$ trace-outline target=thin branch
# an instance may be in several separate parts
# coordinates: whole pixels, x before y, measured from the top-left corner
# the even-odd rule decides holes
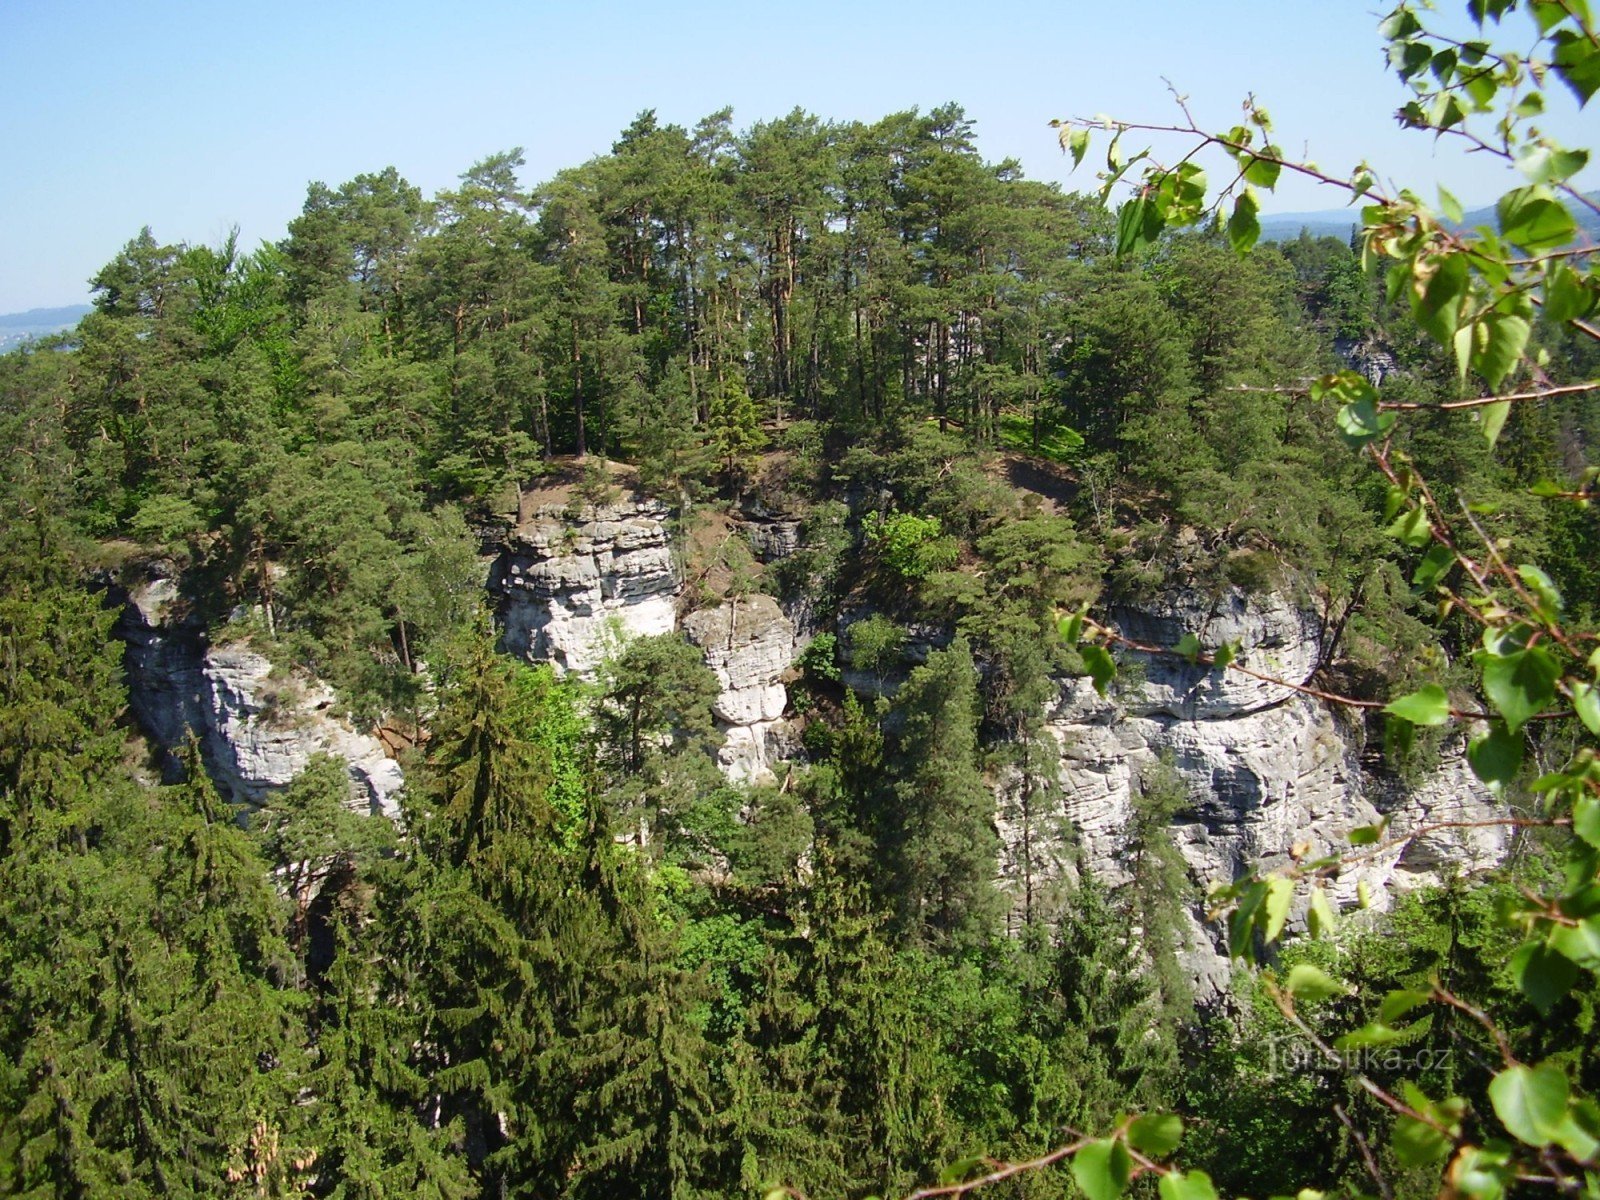
[[[1565,385],[1525,392],[1501,394],[1455,401],[1447,401],[1435,403],[1392,401],[1380,401],[1378,407],[1383,410],[1396,411],[1436,410],[1447,411],[1477,408],[1503,402],[1524,402],[1585,393],[1600,390],[1600,380]]]
[[[1222,664],[1222,669],[1234,671],[1264,682],[1348,708],[1380,710],[1387,708],[1386,701],[1363,700],[1292,681],[1248,667],[1235,660]],[[1084,627],[1098,633],[1111,643],[1143,653],[1169,658],[1181,658],[1188,663],[1189,657],[1169,647],[1136,641],[1090,618],[1085,618]],[[1449,716],[1459,720],[1492,721],[1496,715],[1487,711],[1452,707],[1448,711]],[[1199,652],[1193,659],[1193,664],[1214,668],[1218,666],[1215,656]],[[1530,720],[1562,719],[1573,715],[1567,712],[1533,714]]]
[[[1348,867],[1380,857],[1398,847],[1402,847],[1432,833],[1450,829],[1507,828],[1550,828],[1570,826],[1570,818],[1543,818],[1506,817],[1475,820],[1451,820],[1430,822],[1379,842],[1359,852],[1343,855],[1336,862],[1320,868],[1313,868],[1287,873],[1290,878],[1322,878],[1335,877]]]
[[[1175,134],[1201,138],[1204,145],[1216,145],[1236,154],[1245,154],[1256,160],[1276,165],[1280,168],[1350,192],[1357,191],[1351,181],[1330,175],[1312,166],[1244,144],[1232,141],[1220,135],[1208,133],[1192,123],[1189,127],[1131,122],[1071,118],[1068,122],[1082,128],[1095,129],[1113,128],[1120,132],[1132,131]],[[1380,203],[1391,203],[1388,197],[1374,188],[1362,193]]]
[[[1337,1117],[1344,1126],[1359,1150],[1367,1170],[1377,1185],[1382,1200],[1392,1200],[1393,1194],[1391,1188],[1379,1167],[1365,1138],[1351,1121],[1343,1105],[1335,1104],[1333,1110]]]
[[[942,1185],[921,1189],[907,1196],[904,1200],[925,1200],[932,1197],[961,1196],[993,1184],[1001,1182],[1023,1173],[1042,1169],[1069,1157],[1091,1143],[1094,1139],[1080,1135],[1073,1141],[1037,1158],[1017,1163],[1007,1163],[990,1160],[991,1169],[989,1173],[964,1182]],[[806,1200],[795,1192],[796,1200]]]
[[[1329,1063],[1347,1071],[1358,1085],[1381,1104],[1398,1115],[1407,1116],[1432,1128],[1455,1143],[1460,1140],[1459,1135],[1426,1114],[1419,1112],[1375,1082],[1363,1072],[1351,1068],[1347,1057],[1341,1054],[1316,1033],[1295,1011],[1292,997],[1269,978],[1263,978],[1263,985],[1285,1019],[1312,1044]]]
[[[1466,1014],[1487,1031],[1495,1042],[1506,1067],[1517,1065],[1518,1061],[1513,1054],[1508,1039],[1483,1010],[1461,999],[1436,982],[1432,989],[1430,999],[1445,1004]]]

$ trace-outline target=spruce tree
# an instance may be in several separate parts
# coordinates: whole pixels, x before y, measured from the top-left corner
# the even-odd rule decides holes
[[[899,929],[905,936],[939,945],[972,945],[994,932],[1000,901],[992,885],[996,874],[997,839],[993,827],[993,796],[981,776],[977,737],[977,675],[967,640],[958,637],[948,649],[931,653],[926,665],[915,670],[896,699],[906,721],[898,750],[903,764],[895,791],[896,811],[890,851],[891,872],[888,877]]]

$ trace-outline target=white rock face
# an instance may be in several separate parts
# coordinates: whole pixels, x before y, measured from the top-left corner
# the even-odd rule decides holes
[[[377,738],[356,732],[334,716],[335,692],[324,683],[272,679],[273,665],[263,656],[243,646],[227,646],[207,652],[203,672],[209,704],[205,726],[206,754],[219,778],[231,787],[237,800],[261,804],[272,791],[293,781],[314,754],[323,752],[346,761],[355,804],[375,815],[399,816],[398,794],[404,782],[402,772]]]
[[[404,775],[377,738],[355,731],[335,715],[333,690],[318,681],[273,678],[268,659],[242,645],[207,648],[201,627],[180,614],[178,587],[170,578],[158,578],[133,588],[118,628],[126,642],[131,704],[144,729],[165,749],[175,752],[191,734],[198,738],[212,776],[238,802],[259,806],[274,789],[287,785],[319,750],[344,760],[352,783],[351,807],[395,818]]]
[[[574,521],[566,519],[562,505],[544,506],[511,534],[491,576],[490,588],[498,597],[504,649],[531,662],[550,661],[558,671],[591,675],[610,649],[626,638],[667,633],[675,628],[676,601],[681,585],[671,552],[664,504],[642,499],[611,505],[584,505]]]
[[[792,663],[796,650],[795,627],[772,597],[754,594],[690,614],[684,621],[684,633],[702,652],[722,688],[712,708],[725,740],[719,752],[719,764],[734,781],[767,782],[774,778],[773,765],[793,754],[796,742],[783,715],[788,699],[782,677]]]
[[[1495,802],[1453,750],[1424,785],[1410,790],[1362,771],[1357,737],[1321,701],[1284,687],[1243,677],[1225,679],[1175,660],[1129,654],[1143,662],[1144,683],[1102,700],[1086,679],[1065,679],[1045,727],[1059,749],[1059,790],[1038,791],[1024,802],[1021,779],[1014,771],[997,780],[997,824],[1003,844],[1002,883],[1020,898],[1025,878],[1038,883],[1071,874],[1075,864],[1067,833],[1075,835],[1083,865],[1112,884],[1126,878],[1127,827],[1141,776],[1166,756],[1190,792],[1191,804],[1172,823],[1171,834],[1188,864],[1199,897],[1212,884],[1230,882],[1255,866],[1285,864],[1291,847],[1304,842],[1311,856],[1348,851],[1347,832],[1391,816],[1391,837],[1440,820],[1482,820],[1497,815]],[[1113,617],[1124,635],[1152,644],[1173,645],[1184,632],[1195,632],[1205,647],[1238,640],[1243,663],[1297,684],[1307,679],[1317,660],[1316,621],[1278,597],[1255,598],[1233,593],[1210,605],[1188,593],[1144,611],[1116,610]],[[1367,883],[1377,908],[1387,907],[1393,894],[1438,881],[1441,869],[1478,870],[1500,861],[1507,847],[1504,829],[1446,829],[1350,864],[1328,889],[1336,903],[1356,904],[1359,884]],[[1184,960],[1204,1000],[1227,987],[1228,963],[1196,903]]]
[[[1292,684],[1303,684],[1316,668],[1320,654],[1320,626],[1313,615],[1300,611],[1276,593],[1252,597],[1231,588],[1213,601],[1196,591],[1179,591],[1143,607],[1112,607],[1110,621],[1125,636],[1137,642],[1164,647],[1174,646],[1186,631],[1195,635],[1207,651],[1231,642],[1241,647],[1236,662]],[[1233,716],[1285,701],[1294,690],[1233,671],[1215,671],[1174,657],[1128,653],[1143,669],[1145,686],[1126,700],[1130,711],[1192,719],[1210,719]]]

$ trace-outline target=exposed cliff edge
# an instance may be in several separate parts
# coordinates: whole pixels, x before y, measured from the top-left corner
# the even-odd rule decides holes
[[[722,688],[713,710],[724,741],[718,752],[719,766],[735,781],[761,783],[775,780],[774,766],[794,756],[798,748],[790,723],[782,718],[789,700],[783,678],[792,665],[796,651],[795,627],[771,596],[754,595],[731,600],[717,607],[694,612],[684,620],[684,633],[700,649]]]
[[[680,628],[678,613],[684,580],[671,552],[670,510],[658,501],[636,497],[603,504],[547,504],[536,507],[508,536],[490,574],[490,589],[496,599],[503,649],[530,662],[550,662],[558,670],[592,676],[606,656],[629,638],[662,634]],[[791,665],[797,648],[794,625],[771,596],[756,594],[691,613],[681,621],[681,630],[701,651],[722,687],[713,711],[724,740],[718,754],[719,767],[734,781],[757,783],[775,779],[773,767],[795,754],[797,743],[783,714],[789,701],[782,677]],[[782,557],[797,545],[799,522],[761,514],[740,524],[762,557]]]
[[[530,662],[550,661],[557,670],[590,675],[621,638],[669,633],[676,627],[676,603],[682,583],[671,553],[667,506],[653,500],[637,499],[608,504],[584,504],[573,510],[555,504],[539,507],[507,536],[504,550],[492,568],[489,587],[497,602],[503,649]]]
[[[1190,869],[1198,897],[1213,884],[1231,882],[1257,864],[1280,865],[1296,845],[1311,856],[1348,851],[1348,831],[1389,818],[1393,837],[1436,822],[1484,820],[1499,813],[1495,800],[1472,775],[1455,746],[1418,787],[1363,769],[1360,731],[1315,697],[1235,672],[1210,671],[1175,658],[1128,652],[1126,679],[1102,699],[1086,679],[1062,679],[1045,728],[1059,747],[1059,786],[1025,796],[1018,776],[1000,777],[996,820],[1003,844],[1002,880],[1013,889],[1073,872],[1078,860],[1109,882],[1126,876],[1127,830],[1142,774],[1164,759],[1175,769],[1192,798],[1170,830]],[[1125,636],[1152,645],[1173,645],[1185,630],[1197,634],[1205,645],[1238,642],[1241,663],[1292,684],[1305,684],[1319,660],[1318,621],[1275,593],[1250,597],[1232,589],[1213,602],[1191,592],[1176,592],[1144,606],[1113,608],[1112,621]],[[1365,883],[1377,908],[1388,907],[1393,893],[1439,881],[1441,870],[1479,870],[1501,861],[1508,846],[1504,827],[1441,830],[1405,845],[1378,850],[1342,871],[1330,890],[1334,900],[1352,906]],[[1226,987],[1229,967],[1196,903],[1185,962],[1206,996]]]
[[[1132,641],[1168,647],[1190,632],[1206,646],[1236,643],[1241,663],[1281,682],[1189,664],[1174,656],[1123,651],[1123,673],[1103,699],[1084,678],[1059,678],[1044,726],[1057,766],[1054,780],[1025,780],[1012,769],[994,775],[1001,884],[1021,899],[1084,867],[1112,883],[1125,876],[1129,823],[1144,775],[1159,763],[1170,763],[1191,797],[1170,827],[1199,895],[1261,864],[1278,865],[1293,846],[1312,856],[1345,850],[1350,829],[1388,819],[1395,837],[1429,823],[1483,821],[1500,810],[1451,745],[1428,776],[1412,786],[1369,766],[1360,725],[1294,686],[1308,682],[1323,655],[1321,621],[1278,592],[1250,594],[1231,588],[1212,596],[1190,588],[1107,609],[1108,621]],[[636,498],[612,503],[538,506],[506,538],[488,579],[507,653],[589,676],[625,638],[683,630],[718,678],[719,767],[735,782],[769,783],[800,753],[786,686],[802,641],[790,616],[774,597],[753,593],[678,617],[684,579],[673,554],[667,506]],[[131,589],[122,623],[134,709],[157,741],[170,749],[194,731],[216,776],[240,802],[255,803],[290,780],[319,749],[347,761],[357,804],[393,814],[401,773],[379,742],[336,719],[332,690],[315,681],[285,677],[247,645],[207,646],[203,629],[183,617],[173,580],[158,577]],[[1440,829],[1409,843],[1377,849],[1345,870],[1331,887],[1335,900],[1352,906],[1363,883],[1380,909],[1397,892],[1498,863],[1508,848],[1504,827]],[[892,692],[907,670],[948,638],[948,629],[907,630],[899,668],[870,673],[846,663],[844,679],[857,690]],[[1228,966],[1195,901],[1186,964],[1206,996],[1226,987]],[[799,523],[760,515],[756,546],[779,556],[793,550]]]
[[[336,715],[334,691],[324,683],[276,671],[270,661],[244,644],[209,646],[203,627],[184,612],[175,579],[159,575],[130,587],[116,631],[125,642],[130,704],[139,722],[157,744],[169,753],[178,749],[191,734],[197,738],[212,778],[238,803],[258,806],[275,789],[290,783],[316,753],[325,752],[346,762],[352,788],[352,807],[396,818],[403,773],[378,738],[354,729]]]

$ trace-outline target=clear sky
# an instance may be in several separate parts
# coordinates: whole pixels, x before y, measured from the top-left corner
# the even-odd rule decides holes
[[[957,101],[974,121],[985,158],[1019,158],[1029,176],[1092,188],[1091,170],[1071,181],[1048,119],[1104,112],[1138,120],[1176,117],[1163,78],[1187,94],[1200,122],[1219,128],[1232,124],[1245,93],[1254,92],[1271,111],[1284,146],[1342,174],[1366,156],[1388,177],[1428,187],[1439,177],[1471,208],[1509,186],[1501,172],[1395,128],[1391,113],[1406,97],[1380,58],[1377,5],[1359,0],[1089,0],[884,3],[877,0],[809,0],[802,4],[681,0],[671,4],[532,0],[483,2],[244,0],[0,0],[0,312],[83,302],[89,277],[146,223],[162,241],[217,242],[238,224],[244,245],[280,238],[313,179],[333,185],[391,164],[428,194],[447,185],[479,158],[522,145],[528,185],[602,152],[641,109],[682,125],[732,104],[737,128],[799,108],[847,120]],[[1339,206],[1341,195],[1291,183],[1263,208],[1286,212]],[[1573,142],[1591,145],[1598,123],[1592,113],[1560,126]]]

